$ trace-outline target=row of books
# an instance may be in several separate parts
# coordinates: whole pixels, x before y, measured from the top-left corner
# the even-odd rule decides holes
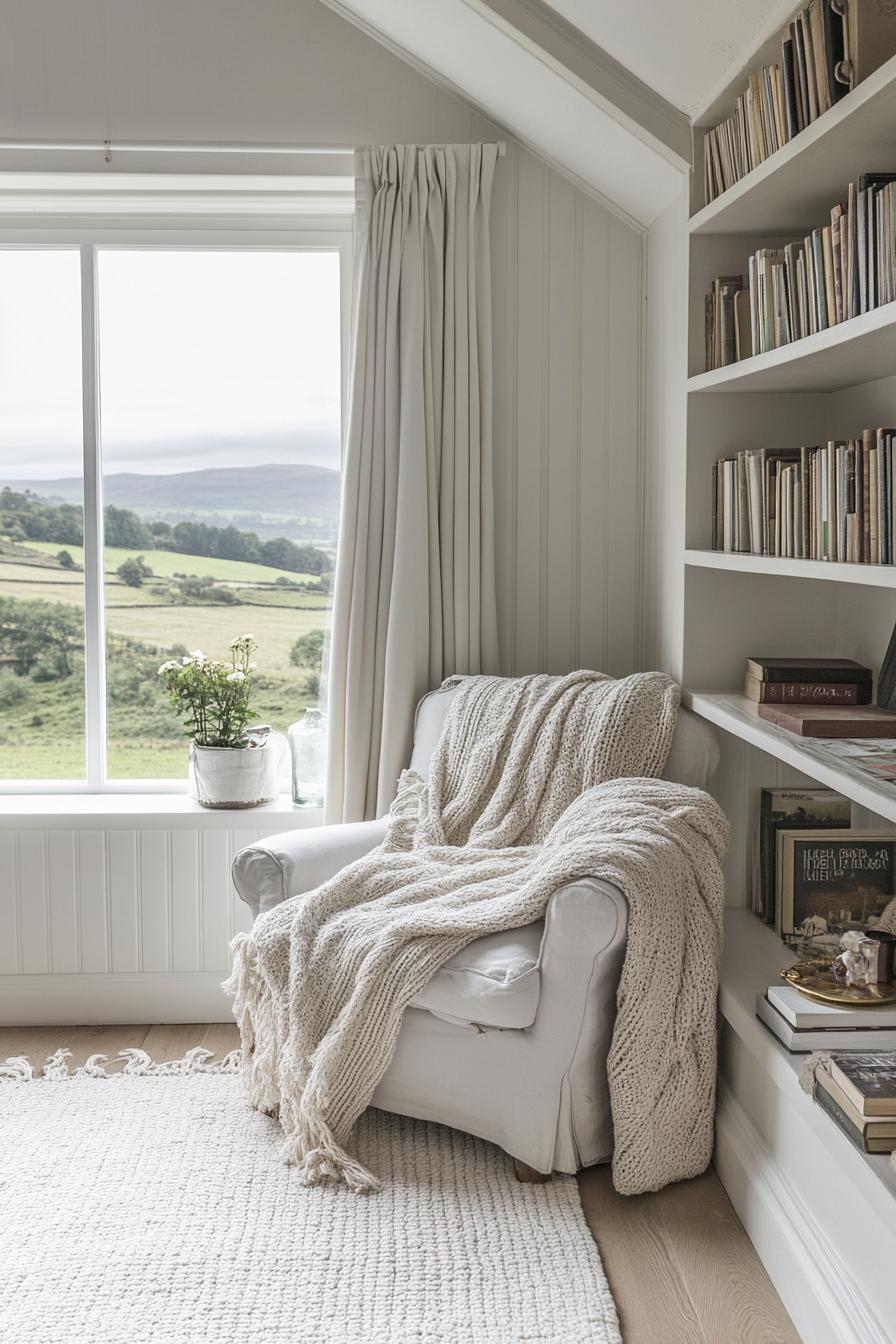
[[[767,65],[753,73],[731,116],[706,132],[704,139],[704,191],[707,204],[795,137],[896,51],[896,16],[891,7],[873,4],[868,0],[810,0],[781,33],[781,62]]]
[[[896,514],[893,477],[896,430],[880,427],[863,430],[860,438],[791,449],[747,449],[715,462],[712,469],[712,549],[720,551],[851,563],[888,565],[896,563]]]
[[[896,300],[896,173],[866,173],[848,187],[846,201],[834,205],[829,222],[783,247],[758,249],[749,259],[746,285],[742,275],[717,276],[706,298],[706,368],[721,368],[755,354],[765,353]]]

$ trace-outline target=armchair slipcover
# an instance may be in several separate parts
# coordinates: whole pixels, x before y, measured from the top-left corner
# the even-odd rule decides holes
[[[616,991],[625,951],[627,904],[617,888],[594,877],[561,886],[551,897],[544,920],[530,926],[476,940],[442,967],[406,1011],[396,1053],[372,1100],[373,1105],[402,1114],[444,1123],[494,1142],[538,1172],[571,1171],[611,1158],[614,1142],[605,1067],[614,1025]],[[277,834],[242,850],[233,861],[236,888],[256,916],[284,900],[314,888],[382,842],[387,825],[386,819]],[[703,721],[682,708],[663,777],[704,788],[718,762],[715,734]],[[417,708],[411,766],[425,777],[454,689],[444,688],[426,695]]]

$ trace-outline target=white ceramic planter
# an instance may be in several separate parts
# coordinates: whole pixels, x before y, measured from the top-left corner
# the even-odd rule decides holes
[[[285,739],[280,734],[269,734],[259,745],[232,748],[199,746],[194,742],[190,743],[189,764],[190,795],[206,808],[250,808],[276,799],[280,792],[279,775],[286,747]]]

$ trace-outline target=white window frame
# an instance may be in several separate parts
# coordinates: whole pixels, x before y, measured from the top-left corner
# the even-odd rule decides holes
[[[341,419],[345,421],[352,284],[353,179],[345,178],[141,175],[0,173],[0,250],[76,249],[80,252],[84,519],[85,773],[82,780],[0,780],[0,794],[182,794],[186,792],[186,742],[183,780],[110,780],[106,773],[106,646],[102,552],[103,482],[100,418],[97,308],[97,250],[103,248],[212,251],[216,249],[321,251],[338,252],[340,268],[341,369]]]

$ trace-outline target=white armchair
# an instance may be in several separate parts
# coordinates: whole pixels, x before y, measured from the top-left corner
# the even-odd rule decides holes
[[[495,1142],[516,1159],[518,1173],[570,1172],[610,1158],[614,1144],[605,1066],[614,1024],[616,990],[625,950],[628,907],[617,887],[589,877],[560,888],[551,897],[544,920],[521,929],[478,939],[444,965],[407,1009],[394,1059],[371,1100],[385,1110],[443,1123]],[[382,842],[388,824],[382,819],[279,834],[239,851],[232,866],[236,888],[256,916],[294,895],[309,891]],[[705,786],[719,755],[713,731],[700,719],[682,709],[664,776],[685,784]],[[454,690],[448,687],[429,694],[418,705],[411,766],[425,777]]]

